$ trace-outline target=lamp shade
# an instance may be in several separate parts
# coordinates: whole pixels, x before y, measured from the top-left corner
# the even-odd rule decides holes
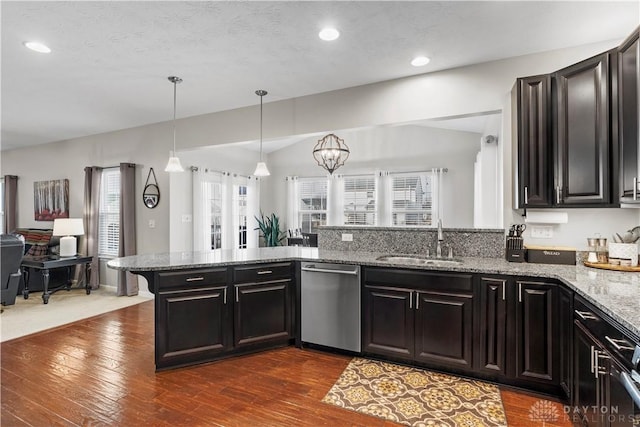
[[[182,166],[179,158],[174,156],[173,156],[169,158],[167,165],[165,168],[165,172],[183,172],[184,170],[183,166]]]
[[[254,172],[254,176],[261,177],[270,175],[270,173],[267,167],[265,162],[258,162],[256,168]]]
[[[53,232],[52,234],[56,236],[75,236],[84,234],[83,220],[80,218],[63,218],[54,220]]]

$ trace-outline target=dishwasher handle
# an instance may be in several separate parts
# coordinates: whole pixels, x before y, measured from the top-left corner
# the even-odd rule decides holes
[[[312,272],[325,273],[330,273],[348,275],[356,276],[359,274],[357,269],[353,270],[340,270],[334,269],[318,268],[314,266],[316,265],[309,265],[311,266],[301,268],[302,271]]]
[[[633,380],[637,377],[640,377],[636,371],[632,371],[632,376],[625,372],[621,372],[621,376],[622,382],[626,390],[636,405],[640,406],[640,391],[638,388],[637,383]]]

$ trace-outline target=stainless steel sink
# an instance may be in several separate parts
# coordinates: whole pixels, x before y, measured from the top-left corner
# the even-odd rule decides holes
[[[440,266],[455,265],[459,265],[463,262],[453,259],[437,259],[418,256],[396,255],[385,255],[377,258],[376,260],[395,264],[418,265],[431,265]]]

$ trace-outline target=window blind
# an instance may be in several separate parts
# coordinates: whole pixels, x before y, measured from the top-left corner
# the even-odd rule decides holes
[[[373,175],[370,176],[356,176],[344,177],[344,225],[375,225],[375,213],[376,209],[375,190],[375,179]]]
[[[98,248],[99,256],[114,257],[118,257],[120,222],[120,172],[119,168],[109,168],[103,170],[102,175],[100,195],[99,225]]]
[[[328,185],[327,178],[305,178],[299,180],[299,200],[298,207],[300,228],[304,232],[312,232],[316,230],[318,226],[326,224],[327,210],[327,189]]]
[[[432,226],[432,204],[431,177],[429,172],[414,174],[394,174],[391,176],[392,182],[392,221],[393,225],[406,226]]]

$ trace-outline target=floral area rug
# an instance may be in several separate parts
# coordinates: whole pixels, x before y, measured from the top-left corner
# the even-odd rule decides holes
[[[507,426],[506,418],[498,387],[491,384],[394,364],[358,358],[354,358],[324,398],[323,402],[358,412],[382,418],[399,423],[416,427],[491,426]]]

